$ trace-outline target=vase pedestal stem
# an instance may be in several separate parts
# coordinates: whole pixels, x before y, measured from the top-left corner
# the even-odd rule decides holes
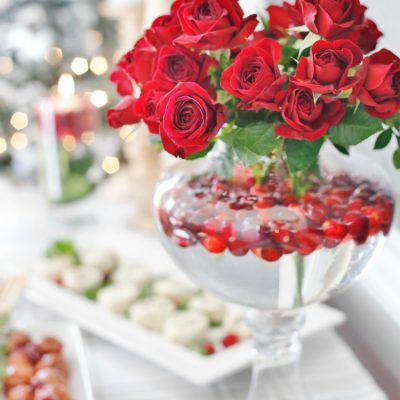
[[[247,400],[311,400],[304,383],[300,366],[301,344],[297,334],[304,323],[304,315],[296,311],[288,312],[270,312],[251,309],[247,313],[247,321],[253,334],[254,342],[254,359],[251,385]]]

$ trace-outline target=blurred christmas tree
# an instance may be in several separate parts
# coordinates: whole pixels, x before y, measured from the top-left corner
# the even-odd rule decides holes
[[[33,129],[33,107],[39,95],[47,93],[63,72],[73,73],[78,87],[82,91],[92,91],[96,89],[98,96],[92,103],[99,108],[106,107],[108,93],[112,93],[107,78],[109,65],[114,55],[116,44],[115,21],[104,17],[98,11],[101,0],[0,0],[0,85],[0,164],[7,162],[8,150],[22,148],[28,145]]]

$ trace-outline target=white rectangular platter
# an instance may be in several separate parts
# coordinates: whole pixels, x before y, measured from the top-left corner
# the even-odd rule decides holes
[[[12,329],[22,330],[35,340],[45,336],[51,336],[59,340],[63,345],[63,355],[69,368],[70,374],[68,381],[68,387],[71,394],[71,398],[77,400],[95,400],[91,385],[90,376],[87,361],[80,329],[75,324],[59,321],[38,320],[35,324],[14,322],[12,324]]]
[[[41,278],[31,278],[26,294],[29,300],[53,311],[66,318],[76,322],[83,328],[124,349],[146,358],[197,385],[205,385],[219,380],[249,366],[251,362],[251,341],[245,341],[215,354],[211,356],[205,357],[189,349],[171,342],[159,335],[142,329],[126,319],[103,310],[95,303]],[[309,336],[323,329],[335,327],[345,322],[345,315],[341,312],[326,306],[318,305],[307,308],[307,321],[301,333],[302,337]]]

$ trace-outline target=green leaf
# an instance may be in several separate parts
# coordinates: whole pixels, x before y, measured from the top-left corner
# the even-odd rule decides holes
[[[374,118],[367,113],[363,107],[360,107],[354,114],[352,110],[348,112],[339,124],[330,128],[329,133],[330,139],[335,143],[345,147],[358,144],[365,140],[382,129],[381,122],[379,119]]]
[[[382,149],[387,146],[390,142],[392,138],[393,131],[392,128],[387,128],[389,129],[384,130],[378,137],[375,143],[374,148],[375,150]]]
[[[202,158],[214,147],[215,143],[216,142],[211,142],[206,149],[205,149],[193,154],[186,158],[186,160],[195,160],[201,158]]]
[[[299,41],[299,45],[300,45],[299,49],[299,53],[298,58],[300,58],[300,57],[306,49],[310,48],[314,43],[321,39],[322,38],[318,35],[312,32],[310,32],[304,39],[304,40]]]
[[[396,169],[400,169],[400,148],[396,149],[396,150],[393,155],[393,162]]]
[[[338,151],[342,153],[342,154],[349,155],[350,155],[349,149],[348,148],[332,142],[332,143]]]
[[[80,263],[80,258],[78,253],[74,245],[71,241],[67,240],[62,240],[64,241],[59,240],[61,241],[56,241],[52,243],[46,251],[45,255],[49,258],[57,256],[64,255],[68,256],[74,264],[79,265]]]
[[[223,90],[218,90],[217,93],[217,102],[220,103],[225,104],[229,102],[232,98],[232,96],[225,91]]]
[[[260,157],[269,155],[273,150],[277,148],[280,139],[275,134],[275,125],[263,122],[259,122],[257,123],[250,124],[245,127],[240,127],[233,130],[230,134],[225,136],[222,140],[227,144],[228,150],[232,151],[245,166],[258,162]]]
[[[288,139],[285,140],[285,149],[287,157],[288,166],[290,173],[295,173],[307,170],[315,165],[317,161],[319,152],[324,140],[325,139],[321,138],[315,141],[300,140]]]

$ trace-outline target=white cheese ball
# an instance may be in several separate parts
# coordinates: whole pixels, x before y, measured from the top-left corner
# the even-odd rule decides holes
[[[186,304],[190,298],[193,294],[193,288],[188,284],[182,280],[174,277],[166,277],[168,278],[163,278],[155,282],[153,286],[153,290],[154,294],[166,297],[168,298],[178,305]]]
[[[244,309],[235,306],[231,306],[226,312],[222,322],[224,329],[227,333],[234,333],[239,336],[240,339],[243,340],[250,338],[251,332],[245,320],[245,313]]]
[[[126,284],[133,285],[142,289],[147,285],[151,283],[152,279],[152,275],[149,267],[142,265],[126,265],[126,264],[117,268],[117,270],[113,273],[112,278],[113,282],[117,284]]]
[[[140,289],[135,286],[131,285],[110,285],[99,290],[97,296],[97,301],[102,308],[116,314],[125,314],[130,306],[140,295]]]
[[[91,266],[73,266],[70,267],[62,273],[61,278],[65,287],[71,290],[79,293],[83,293],[90,289],[97,288],[103,282],[104,276],[103,272]]]
[[[46,258],[42,259],[35,265],[34,269],[35,273],[42,277],[46,279],[53,280],[60,278],[61,274],[71,266],[71,259],[67,256],[62,255],[56,256],[50,258]]]
[[[175,312],[176,308],[175,304],[167,298],[159,296],[154,296],[139,301],[133,304],[129,309],[129,315],[132,321],[146,329],[161,332],[166,320]]]
[[[110,273],[116,269],[118,265],[118,257],[116,253],[110,250],[97,250],[95,251],[88,251],[83,253],[81,257],[81,261],[83,265],[91,266],[102,271],[104,273]]]
[[[196,295],[190,300],[188,304],[188,308],[205,314],[209,319],[211,323],[216,324],[220,324],[224,316],[225,310],[225,303],[216,297],[209,293],[202,293],[197,295]]]
[[[185,346],[189,346],[200,343],[206,340],[209,326],[208,318],[202,313],[191,310],[181,311],[176,313],[167,320],[164,327],[164,335],[170,340]]]

